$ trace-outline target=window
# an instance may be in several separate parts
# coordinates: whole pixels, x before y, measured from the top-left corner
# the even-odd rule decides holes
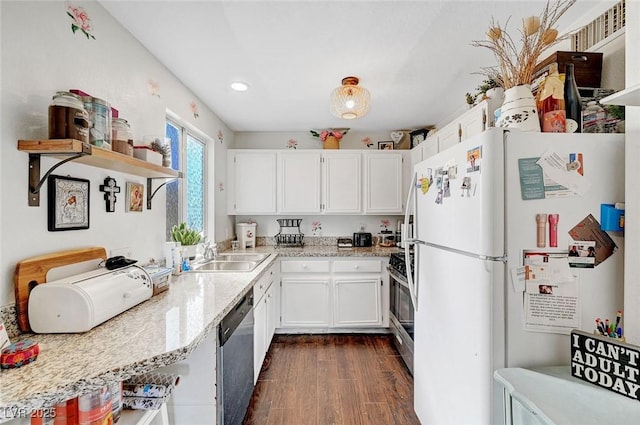
[[[187,128],[171,120],[167,120],[166,127],[166,137],[171,140],[171,158],[172,168],[183,171],[184,179],[173,181],[167,184],[166,195],[166,224],[167,240],[171,240],[171,228],[175,225],[184,221],[188,226],[206,234],[206,200],[205,196],[206,184],[206,147],[204,141]]]

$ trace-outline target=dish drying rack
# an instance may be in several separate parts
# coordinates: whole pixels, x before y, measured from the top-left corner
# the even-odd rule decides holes
[[[276,246],[284,246],[299,247],[304,246],[304,234],[300,232],[300,224],[303,219],[277,219],[280,229],[278,233],[275,236]],[[295,232],[283,232],[283,229],[293,228],[298,230]]]

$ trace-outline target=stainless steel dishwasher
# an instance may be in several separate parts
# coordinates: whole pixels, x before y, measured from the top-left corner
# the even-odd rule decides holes
[[[218,423],[225,425],[241,425],[252,395],[254,378],[253,357],[254,334],[253,301],[253,290],[251,290],[236,305],[221,322],[219,328],[219,345],[217,362]]]

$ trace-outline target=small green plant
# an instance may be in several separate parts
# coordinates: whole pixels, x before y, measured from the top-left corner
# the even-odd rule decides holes
[[[625,119],[625,108],[624,106],[616,105],[605,105],[603,106],[606,112],[614,118],[616,119],[623,120]]]
[[[469,105],[473,105],[475,100],[471,93],[467,93],[465,94],[466,102]]]
[[[485,96],[488,90],[499,87],[499,84],[495,79],[491,78],[487,78],[476,88],[478,95],[476,96],[481,96],[481,98]]]
[[[172,239],[176,242],[180,242],[182,246],[196,245],[201,241],[202,235],[198,231],[188,228],[186,223],[184,222],[179,224],[172,227]]]

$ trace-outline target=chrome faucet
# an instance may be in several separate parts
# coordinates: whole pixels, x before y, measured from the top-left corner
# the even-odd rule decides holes
[[[217,244],[215,243],[211,244],[210,242],[207,242],[205,246],[204,252],[203,255],[205,260],[215,260],[218,254],[217,249]]]

